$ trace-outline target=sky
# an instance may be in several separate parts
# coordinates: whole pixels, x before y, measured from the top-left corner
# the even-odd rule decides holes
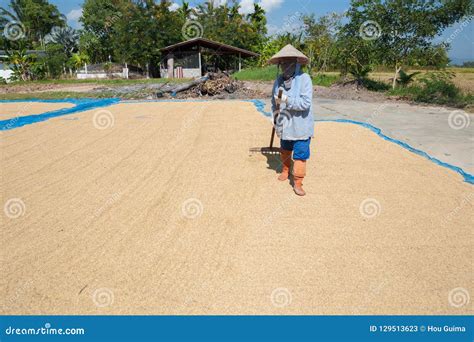
[[[238,0],[243,12],[252,10],[254,1],[258,2],[267,12],[268,32],[273,33],[283,30],[287,30],[298,29],[299,24],[298,17],[302,14],[309,14],[314,13],[317,17],[332,12],[344,12],[349,6],[351,0]],[[474,60],[474,20],[458,23],[445,30],[441,36],[436,38],[436,43],[446,42],[450,42],[451,48],[448,54],[453,63],[461,63],[465,61]],[[56,5],[63,14],[67,15],[69,25],[75,28],[80,28],[80,24],[78,21],[81,15],[81,5],[84,0],[48,0],[52,3]],[[189,2],[192,7],[204,1],[190,0]],[[175,2],[172,6],[176,7],[181,4],[181,0],[172,0]],[[1,7],[10,1],[4,0],[0,0]],[[217,3],[224,2],[227,0],[214,0]]]

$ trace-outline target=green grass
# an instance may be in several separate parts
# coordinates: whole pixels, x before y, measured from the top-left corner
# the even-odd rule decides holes
[[[277,75],[277,67],[274,65],[269,66],[244,69],[232,75],[237,80],[261,81],[274,81]]]
[[[277,68],[274,64],[270,66],[251,68],[248,68],[234,74],[233,73],[233,77],[237,80],[254,81],[274,81],[277,76]],[[331,85],[336,82],[339,78],[339,73],[321,73],[312,78],[313,85],[325,86],[327,87]]]
[[[318,75],[312,77],[312,81],[313,85],[328,87],[335,83],[339,80],[340,76],[337,74],[316,74]]]

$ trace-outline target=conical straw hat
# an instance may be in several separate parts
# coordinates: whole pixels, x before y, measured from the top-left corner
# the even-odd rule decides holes
[[[282,62],[282,59],[291,58],[297,58],[297,62],[303,65],[308,63],[309,62],[309,58],[290,44],[285,45],[280,51],[271,57],[268,62],[270,64],[276,64]]]

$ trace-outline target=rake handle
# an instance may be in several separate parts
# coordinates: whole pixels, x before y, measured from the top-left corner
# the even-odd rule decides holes
[[[276,124],[280,109],[280,103],[277,103],[273,122],[273,126],[272,131],[270,143],[270,148],[273,148],[273,145],[275,133],[275,124]],[[278,94],[278,99],[281,99],[283,94],[283,90],[281,89],[279,89]]]

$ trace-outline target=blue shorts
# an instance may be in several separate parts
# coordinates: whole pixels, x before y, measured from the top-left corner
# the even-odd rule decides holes
[[[308,140],[294,140],[296,141],[289,140],[285,140],[281,139],[280,141],[280,145],[282,149],[290,151],[293,151],[293,159],[296,160],[305,160],[309,159],[310,155],[310,144],[311,138],[306,139]]]

